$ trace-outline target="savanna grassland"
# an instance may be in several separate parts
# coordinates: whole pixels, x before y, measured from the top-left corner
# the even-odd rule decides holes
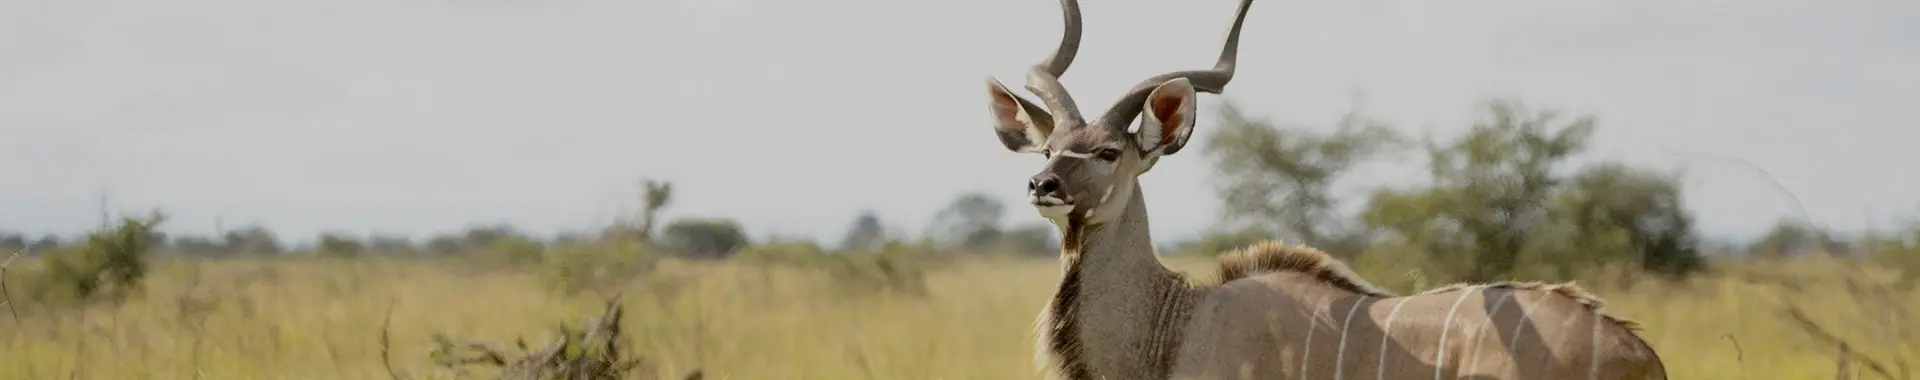
[[[298,259],[156,259],[143,286],[117,301],[80,304],[18,303],[18,319],[0,313],[0,379],[388,379],[387,361],[402,378],[442,379],[462,377],[456,370],[437,365],[428,357],[436,334],[458,339],[545,341],[557,324],[593,315],[615,293],[625,306],[625,343],[663,376],[679,376],[698,369],[711,379],[1033,379],[1031,324],[1058,276],[1058,264],[1042,259],[983,258],[955,260],[923,273],[924,292],[898,286],[848,286],[848,273],[751,260],[664,260],[642,272],[579,292],[556,292],[552,274],[539,266],[495,267],[432,259],[356,258],[306,258]],[[1764,263],[1716,264],[1714,271],[1681,282],[1608,276],[1587,288],[1607,298],[1609,311],[1640,321],[1675,379],[1807,379],[1835,377],[1840,348],[1808,329],[1826,330],[1895,376],[1920,353],[1910,313],[1920,309],[1920,295],[1883,288],[1892,275],[1818,258]],[[1180,257],[1164,261],[1202,282],[1213,276],[1208,258]],[[1847,369],[1867,379],[1876,376],[1863,360],[1852,360]],[[1787,310],[1801,310],[1816,327],[1796,322]],[[17,294],[24,279],[7,279]],[[13,271],[29,270],[37,263],[22,262]]]
[[[696,371],[707,379],[1034,379],[1032,324],[1059,277],[1057,229],[1029,215],[1021,224],[1006,224],[1011,206],[979,190],[959,193],[918,234],[863,209],[831,249],[815,237],[751,239],[745,224],[729,216],[667,217],[676,195],[670,181],[644,180],[640,207],[604,228],[535,236],[503,222],[422,236],[326,231],[296,244],[260,224],[198,232],[161,229],[166,213],[103,219],[101,229],[77,236],[0,232],[0,252],[33,252],[5,269],[9,306],[0,319],[0,379],[479,379],[522,363],[569,363],[520,379],[609,378],[639,373],[676,380]],[[1347,256],[1366,280],[1406,294],[1461,280],[1573,280],[1609,301],[1609,312],[1639,321],[1674,379],[1743,379],[1912,378],[1920,345],[1920,217],[1891,231],[1835,231],[1807,221],[1785,219],[1752,242],[1704,236],[1686,202],[1685,173],[1584,155],[1598,120],[1506,99],[1487,102],[1462,132],[1450,137],[1414,137],[1356,111],[1325,127],[1278,126],[1228,102],[1201,149],[1214,167],[1221,222],[1187,241],[1167,241],[1162,260],[1205,283],[1211,275],[1211,254],[1281,237]],[[1377,183],[1362,191],[1334,185],[1355,169],[1376,163],[1428,168],[1422,185]],[[622,310],[619,328],[579,327],[611,310]],[[642,360],[632,371],[608,370],[628,357]],[[612,349],[595,337],[618,336]]]

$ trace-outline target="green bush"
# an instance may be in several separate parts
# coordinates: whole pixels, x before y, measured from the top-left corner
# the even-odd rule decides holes
[[[137,289],[148,270],[146,254],[159,243],[156,229],[166,218],[157,210],[142,218],[123,217],[117,226],[104,228],[90,233],[81,245],[49,254],[36,292],[40,297],[55,294],[79,300],[87,300],[102,296],[119,297]]]
[[[588,291],[598,294],[610,294],[623,289],[635,279],[651,274],[658,265],[661,256],[632,242],[607,245],[595,245],[581,244],[556,247],[546,252],[540,274],[544,282],[554,291],[565,294],[575,294]]]
[[[1174,248],[1171,254],[1178,256],[1196,256],[1209,257],[1232,251],[1238,250],[1263,241],[1273,240],[1270,236],[1262,232],[1250,229],[1209,233],[1196,240],[1186,242]]]
[[[663,228],[662,244],[687,257],[716,259],[728,257],[750,244],[743,229],[738,222],[730,219],[679,219]]]
[[[926,268],[934,266],[936,261],[946,257],[931,254],[924,246],[897,242],[887,242],[879,252],[830,252],[809,241],[776,242],[748,247],[733,258],[740,260],[749,260],[763,264],[782,265],[822,273],[837,286],[850,293],[859,294],[871,294],[891,291],[917,296],[926,294],[925,276]]]
[[[912,296],[924,296],[927,291],[925,280],[927,262],[922,254],[890,244],[888,248],[879,253],[867,254],[834,254],[826,267],[827,273],[849,292],[861,293],[893,291]]]
[[[1871,236],[1866,243],[1870,258],[1889,268],[1900,270],[1902,274],[1897,287],[1904,289],[1910,289],[1920,282],[1920,223],[1916,223],[1890,236]]]
[[[789,241],[775,240],[761,244],[753,245],[740,250],[732,259],[753,263],[789,265],[797,267],[813,267],[818,265],[826,258],[827,252],[817,244],[811,241],[801,240]]]
[[[326,232],[319,236],[316,249],[321,255],[330,257],[351,258],[359,256],[366,251],[366,244],[346,234],[335,232]]]
[[[519,266],[540,264],[545,258],[547,248],[541,243],[530,238],[518,235],[509,235],[496,240],[481,253],[487,260],[511,266]]]

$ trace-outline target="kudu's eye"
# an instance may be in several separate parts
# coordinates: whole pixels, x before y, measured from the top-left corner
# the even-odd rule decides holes
[[[1120,153],[1119,149],[1109,148],[1102,148],[1095,152],[1095,157],[1101,160],[1110,162],[1117,160]]]
[[[1051,151],[1052,150],[1043,148],[1044,149],[1041,149],[1039,153],[1042,154],[1044,158],[1050,158],[1051,156]]]

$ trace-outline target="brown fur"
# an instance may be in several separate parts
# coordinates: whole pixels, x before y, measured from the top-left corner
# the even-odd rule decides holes
[[[1221,283],[1268,273],[1291,272],[1306,274],[1329,285],[1357,293],[1380,297],[1396,297],[1393,293],[1381,289],[1360,278],[1338,260],[1319,250],[1303,245],[1288,246],[1278,241],[1265,241],[1237,250],[1222,253],[1219,258],[1219,277]],[[1543,290],[1569,298],[1593,310],[1604,309],[1605,301],[1571,282],[1556,284],[1533,282],[1504,281],[1485,285],[1488,289]],[[1601,312],[1602,317],[1621,325],[1631,331],[1641,331],[1641,325],[1635,321]],[[1421,295],[1435,294],[1464,289],[1477,284],[1465,283],[1453,283],[1419,293]]]
[[[1275,273],[1297,273],[1339,289],[1364,295],[1380,297],[1400,297],[1369,283],[1354,273],[1340,261],[1321,251],[1302,245],[1288,246],[1276,241],[1267,241],[1220,254],[1218,265],[1220,284],[1246,278]],[[1567,298],[1585,307],[1604,320],[1624,329],[1637,340],[1635,344],[1640,353],[1647,356],[1655,366],[1644,369],[1644,378],[1666,379],[1664,367],[1655,351],[1636,335],[1643,329],[1638,322],[1603,312],[1606,302],[1571,282],[1552,284],[1541,282],[1502,281],[1483,285],[1485,289],[1534,290]],[[1429,295],[1471,289],[1482,284],[1464,283],[1452,283],[1421,292],[1416,295]]]
[[[1503,281],[1485,285],[1489,289],[1534,290],[1542,290],[1568,298],[1582,305],[1602,318],[1626,330],[1640,353],[1646,356],[1653,365],[1644,369],[1643,378],[1667,379],[1664,361],[1660,359],[1658,353],[1638,335],[1644,328],[1637,321],[1612,315],[1603,311],[1606,301],[1586,291],[1573,282],[1552,284],[1536,281],[1527,282]],[[1420,294],[1433,294],[1465,289],[1473,285],[1465,283],[1455,283],[1425,291]]]
[[[1393,297],[1397,295],[1369,283],[1352,272],[1340,261],[1317,249],[1302,245],[1289,246],[1277,241],[1265,241],[1237,250],[1224,253],[1219,256],[1219,277],[1221,283],[1268,273],[1291,272],[1306,274],[1327,284],[1352,292],[1379,297]]]

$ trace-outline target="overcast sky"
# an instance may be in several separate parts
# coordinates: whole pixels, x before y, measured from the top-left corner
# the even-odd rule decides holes
[[[670,216],[736,216],[755,236],[807,234],[833,240],[861,208],[917,234],[943,203],[961,191],[980,190],[1008,201],[1010,222],[1039,222],[1019,197],[1042,158],[1006,152],[990,133],[982,80],[989,74],[1018,89],[1024,69],[1052,49],[1061,28],[1053,1],[719,0],[539,1],[0,0],[0,229],[66,235],[95,223],[102,190],[114,209],[165,208],[174,218],[168,230],[194,232],[261,222],[288,238],[305,239],[322,230],[427,234],[477,222],[508,222],[542,233],[595,226],[637,203],[635,183],[641,176],[671,180],[677,189]],[[1322,129],[1355,105],[1409,133],[1455,133],[1472,119],[1477,101],[1499,95],[1600,118],[1594,154],[1663,168],[1688,165],[1688,201],[1710,235],[1751,235],[1797,210],[1766,176],[1725,156],[1749,161],[1772,173],[1818,223],[1850,229],[1920,211],[1920,1],[1309,2],[1264,0],[1248,16],[1238,75],[1225,95],[1259,117]],[[1210,66],[1236,1],[1095,0],[1085,3],[1085,43],[1065,81],[1084,108],[1103,108],[1127,87],[1153,73]],[[1143,179],[1158,240],[1182,239],[1212,224],[1218,214],[1206,155],[1190,150],[1165,159]],[[1205,95],[1196,142],[1213,134],[1220,97]],[[1356,181],[1411,184],[1420,174],[1379,170]]]

